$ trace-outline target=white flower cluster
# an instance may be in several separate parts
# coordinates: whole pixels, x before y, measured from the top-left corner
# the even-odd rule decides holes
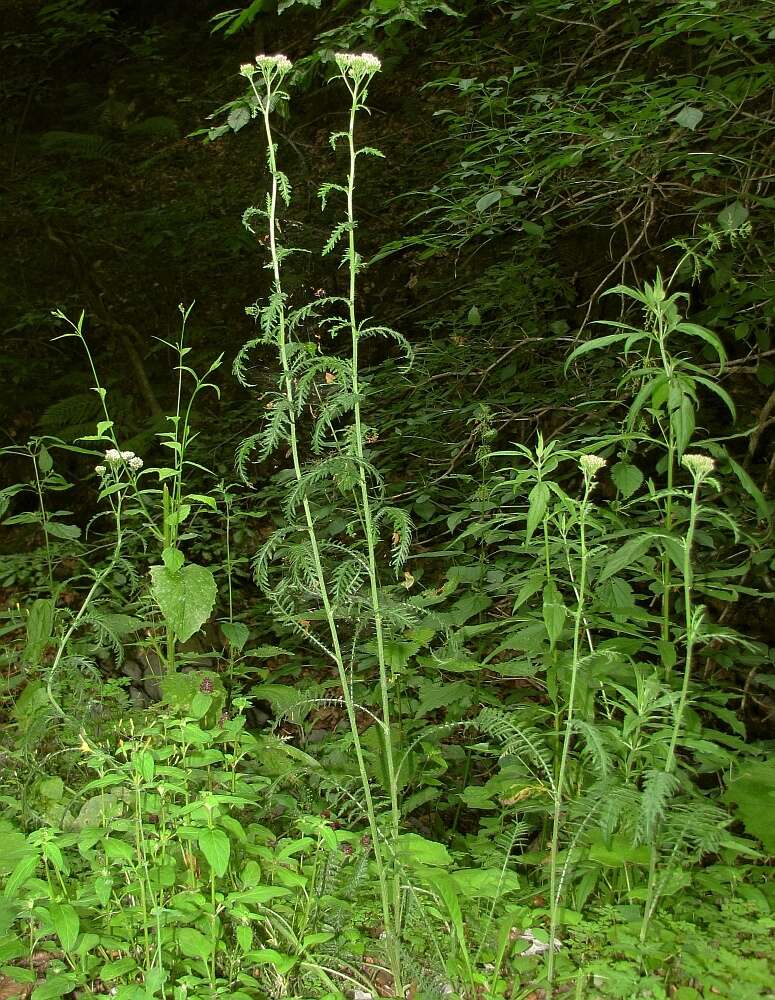
[[[277,71],[282,75],[286,75],[292,68],[292,62],[284,54],[272,55],[259,54],[255,58],[255,65],[251,63],[245,63],[240,65],[239,73],[250,81],[255,74],[259,70],[265,73],[273,71]]]
[[[585,477],[592,479],[600,470],[606,466],[606,460],[597,455],[591,454],[582,454],[579,459],[579,465]]]
[[[355,79],[361,79],[367,76],[371,76],[381,70],[381,61],[373,54],[364,52],[359,54],[340,53],[336,55],[336,62],[341,71]]]
[[[715,470],[715,463],[714,459],[706,455],[695,453],[686,453],[682,459],[682,463],[692,475],[702,479],[710,475]]]
[[[108,466],[113,467],[122,464],[126,464],[132,472],[138,472],[143,466],[143,460],[132,451],[120,451],[117,449],[108,449],[105,453],[104,458],[106,465],[96,465],[95,470],[101,477],[105,474]]]

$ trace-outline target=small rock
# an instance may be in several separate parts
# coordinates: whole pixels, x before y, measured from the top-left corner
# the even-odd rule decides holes
[[[132,659],[126,659],[122,666],[122,674],[136,683],[141,683],[143,676],[143,670],[140,664],[136,661]]]
[[[142,689],[133,685],[129,690],[129,698],[134,707],[144,709],[150,705],[151,700],[147,693]]]

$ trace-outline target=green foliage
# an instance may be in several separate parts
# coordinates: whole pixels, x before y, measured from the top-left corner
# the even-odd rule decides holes
[[[1,457],[12,471],[0,493],[4,545],[1,680],[0,995],[12,981],[36,998],[110,992],[122,998],[417,996],[762,997],[770,987],[772,805],[772,535],[771,393],[766,98],[772,75],[763,10],[751,3],[593,3],[264,0],[214,17],[215,44],[235,45],[243,30],[320,47],[294,64],[280,55],[241,64],[241,90],[199,147],[180,145],[182,93],[204,93],[202,79],[180,86],[156,36],[70,0],[43,7],[35,52],[73,60],[82,44],[142,55],[148,91],[124,81],[85,117],[74,113],[78,89],[41,82],[65,110],[13,135],[33,212],[53,222],[47,239],[70,255],[96,332],[56,311],[69,347],[87,353],[89,387],[69,372],[47,384]],[[184,264],[207,317],[198,328],[183,307],[180,336],[150,341],[142,305],[99,284],[108,250],[131,245],[143,262],[136,278],[150,304],[161,256]],[[229,309],[248,273],[231,267],[258,246],[267,267],[248,314],[256,329],[239,350],[213,301]],[[94,267],[68,233],[85,210],[102,219]],[[25,344],[43,314],[28,305],[10,332],[35,378],[37,360]],[[234,355],[235,385],[220,404],[220,363],[201,360],[213,339]],[[267,167],[267,183],[236,229],[246,176]],[[329,142],[314,132],[323,75],[336,87],[321,102],[335,117]],[[113,223],[110,179],[132,202],[131,222]],[[430,141],[421,148],[405,125],[408,105]],[[378,42],[386,72],[376,57],[341,50]],[[120,390],[128,370],[139,399]],[[15,386],[20,364],[1,362]]]

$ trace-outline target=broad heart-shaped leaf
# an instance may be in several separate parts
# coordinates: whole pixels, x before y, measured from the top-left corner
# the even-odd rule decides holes
[[[749,214],[748,209],[737,200],[728,205],[720,211],[717,217],[720,226],[727,232],[732,232],[738,229],[747,221]]]
[[[173,571],[166,566],[155,566],[151,568],[152,587],[151,591],[167,623],[172,629],[178,639],[184,642],[197,632],[210,616],[214,605],[217,591],[215,580],[211,570],[193,563]]]
[[[227,871],[230,855],[230,842],[226,833],[222,830],[215,828],[207,828],[200,831],[198,835],[198,843],[199,847],[213,871],[219,877],[223,877]]]
[[[639,489],[643,482],[644,478],[643,474],[639,468],[629,463],[623,462],[618,462],[611,469],[611,476],[617,488],[624,499],[628,498]]]
[[[239,106],[232,109],[228,118],[228,123],[234,132],[238,131],[246,125],[251,119],[250,113],[244,106]]]
[[[249,637],[250,633],[249,629],[244,623],[238,622],[222,622],[221,629],[230,647],[237,653],[242,651]]]

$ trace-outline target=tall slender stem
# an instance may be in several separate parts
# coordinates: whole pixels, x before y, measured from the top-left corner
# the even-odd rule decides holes
[[[356,115],[369,77],[355,79],[351,87],[345,76],[351,96],[348,136],[349,162],[347,189],[348,252],[349,274],[348,305],[351,336],[353,413],[355,430],[354,443],[358,466],[362,514],[369,569],[370,598],[373,615],[382,707],[386,771],[389,786],[393,837],[397,840],[400,830],[400,814],[391,729],[390,688],[384,646],[384,628],[379,589],[379,575],[377,565],[374,527],[366,469],[359,375],[359,330],[356,307],[357,275],[359,267],[355,236],[356,219],[354,210],[357,152],[355,141]],[[400,924],[401,902],[400,876],[396,866],[393,876],[393,904],[396,927]]]
[[[386,868],[370,783],[359,735],[355,705],[342,651],[341,642],[324,570],[311,507],[305,495],[302,505],[319,594],[330,633],[333,657],[338,674],[353,741],[359,773],[363,789],[379,881],[382,910],[395,980],[400,985],[400,955],[391,912]],[[279,176],[271,125],[271,110],[284,74],[282,70],[261,69],[267,92],[260,95],[251,76],[251,85],[263,115],[264,129],[268,146],[268,158],[271,183],[268,210],[269,245],[274,293],[279,303],[277,342],[288,414],[290,454],[296,482],[301,482],[303,477],[296,420],[296,400],[293,376],[288,357],[287,326],[281,274],[281,262],[277,241],[278,226],[277,215],[279,192]],[[357,354],[352,363],[357,368]]]
[[[573,731],[575,700],[584,622],[584,605],[587,575],[586,518],[590,495],[593,488],[595,472],[605,463],[593,456],[582,456],[581,463],[585,481],[584,493],[579,512],[580,567],[575,614],[571,671],[564,735],[554,796],[554,805],[552,821],[552,838],[550,854],[550,915],[549,948],[547,955],[547,975],[549,995],[552,996],[555,968],[555,940],[559,922],[561,886],[558,882],[559,839],[563,800],[563,792]]]

